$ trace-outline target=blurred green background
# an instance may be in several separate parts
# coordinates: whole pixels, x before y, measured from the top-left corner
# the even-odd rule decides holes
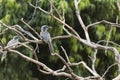
[[[45,24],[48,25],[52,26],[53,28],[49,31],[52,37],[53,37],[66,34],[66,32],[64,32],[62,28],[62,24],[55,20],[50,16],[38,10],[37,9],[34,16],[32,20],[32,17],[34,12],[34,8],[29,5],[28,2],[30,2],[34,5],[36,5],[36,1],[36,0],[0,0],[0,20],[4,22],[5,24],[9,25],[13,25],[17,24],[21,26],[26,30],[30,31],[31,33],[31,30],[19,20],[22,18],[30,25],[39,33],[40,31],[41,26]],[[0,80],[64,80],[67,78],[61,77],[56,77],[51,75],[47,75],[42,73],[37,70],[37,66],[31,62],[27,61],[16,54],[8,54],[7,58],[2,62],[0,62]],[[116,4],[116,0],[81,0],[80,5],[79,3],[79,8],[81,16],[86,26],[91,23],[103,20],[105,20],[116,23],[116,18],[120,19],[120,14]],[[90,48],[73,38],[68,38],[70,39],[53,40],[52,42],[56,52],[57,52],[65,58],[64,54],[59,46],[63,46],[65,48],[71,62],[74,62],[85,61],[90,68],[92,63],[91,59],[88,57],[90,56],[92,57],[94,53],[94,50]],[[66,23],[73,27],[84,40],[85,36],[83,31],[79,23],[75,13],[74,0],[51,0],[58,11],[59,15],[53,9],[53,14],[55,14],[59,19],[61,14],[62,17],[63,8],[64,6],[65,17]],[[119,28],[113,27],[110,25],[103,23],[90,27],[89,30],[90,37],[92,42],[97,42],[100,40],[108,40],[116,42],[118,45],[120,42],[120,36],[119,32],[120,32]],[[47,45],[41,44],[39,44],[40,52],[41,53],[37,53],[38,56],[40,61],[44,63],[48,66],[54,70],[61,68],[62,68],[63,65],[61,61],[57,58],[50,55]],[[104,50],[99,50],[97,55],[97,59],[95,65],[97,72],[101,75],[104,73],[108,66],[109,66],[115,62],[114,59],[114,53],[113,53],[109,51],[105,52]],[[85,77],[92,75],[83,67],[85,66],[75,66],[77,67],[72,67],[72,68],[77,75]],[[0,35],[0,38],[5,45],[6,45],[9,40],[15,35],[16,35],[13,31],[9,30],[2,35]],[[118,74],[117,70],[117,66],[113,66],[110,70],[105,77],[106,80],[109,80],[117,76]],[[37,5],[46,10],[49,11],[50,5],[48,1],[49,0],[39,0],[38,4]],[[27,49],[23,47],[22,47],[17,50],[21,51],[24,54],[28,56],[33,57],[32,53]],[[120,47],[116,45],[112,44],[107,44],[110,46],[114,46],[119,51],[120,51]],[[1,26],[0,25],[0,33],[4,28],[5,27]],[[107,43],[103,42],[99,44],[106,45],[106,44]],[[35,47],[35,44],[29,44],[34,47]],[[111,34],[110,35],[110,30],[112,30]]]

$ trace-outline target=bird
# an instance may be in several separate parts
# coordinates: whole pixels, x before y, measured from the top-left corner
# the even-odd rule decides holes
[[[19,41],[20,37],[18,36],[14,36],[12,40],[11,40],[7,43],[7,47],[11,48],[15,48]]]
[[[50,28],[52,27],[45,25],[44,24],[41,28],[40,37],[46,44],[47,42],[51,55],[54,55],[54,49],[51,42],[51,38],[49,32],[47,31],[49,27]]]
[[[18,36],[14,36],[13,39],[8,42],[6,47],[9,48],[16,48],[17,44],[18,44],[19,40],[20,37]],[[7,50],[6,52],[5,50],[2,56],[1,60],[2,62],[5,58],[7,54]]]

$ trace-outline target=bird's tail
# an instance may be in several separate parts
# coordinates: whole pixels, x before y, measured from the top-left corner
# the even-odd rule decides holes
[[[50,41],[49,40],[48,44],[51,55],[54,55],[54,49]]]

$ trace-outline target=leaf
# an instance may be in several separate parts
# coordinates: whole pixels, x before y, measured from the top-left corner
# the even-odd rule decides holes
[[[86,8],[90,5],[90,1],[88,0],[81,0],[78,7],[79,7],[80,10],[84,10]]]
[[[71,37],[70,42],[72,46],[71,45],[71,49],[73,52],[77,52],[78,48],[78,44],[76,39],[72,38]]]
[[[101,39],[103,35],[105,32],[105,26],[103,25],[96,25],[97,31],[96,30],[96,34],[99,40],[100,39]]]
[[[11,18],[10,14],[6,14],[6,16],[0,21],[6,22],[4,23],[9,23],[10,22],[10,18]]]
[[[3,43],[7,43],[6,37],[4,36],[3,35],[2,41]]]
[[[69,56],[70,62],[74,62],[74,58],[71,56]]]

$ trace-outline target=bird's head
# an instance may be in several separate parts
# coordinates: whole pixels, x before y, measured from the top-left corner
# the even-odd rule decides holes
[[[47,31],[49,29],[47,28],[51,28],[51,26],[44,25],[41,27],[41,31]]]
[[[18,36],[15,36],[12,38],[16,40],[19,39],[21,38]]]

